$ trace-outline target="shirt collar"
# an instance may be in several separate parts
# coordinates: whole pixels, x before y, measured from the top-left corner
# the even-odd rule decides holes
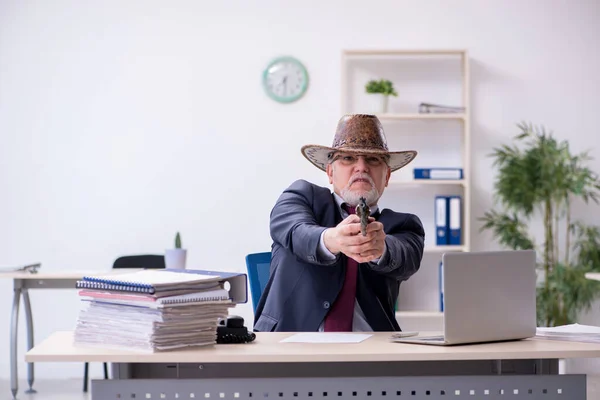
[[[347,215],[347,213],[344,209],[343,211],[342,204],[346,202],[338,194],[334,192],[333,195],[341,215]],[[378,209],[378,205],[376,205],[368,207],[370,208],[370,215],[372,216],[376,213]]]

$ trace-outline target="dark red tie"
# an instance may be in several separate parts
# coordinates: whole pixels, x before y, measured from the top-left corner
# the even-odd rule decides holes
[[[324,327],[324,331],[329,332],[352,332],[353,319],[356,291],[358,263],[353,259],[348,257],[345,279],[342,289],[337,297],[325,319]],[[355,214],[355,207],[348,206],[344,204],[344,208],[351,214]]]

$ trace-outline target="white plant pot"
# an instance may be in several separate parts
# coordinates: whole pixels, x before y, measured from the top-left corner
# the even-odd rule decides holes
[[[388,111],[388,102],[389,96],[377,93],[369,93],[370,105],[370,109],[372,113],[376,114],[387,113]]]
[[[186,264],[187,250],[185,249],[167,249],[165,252],[165,267],[173,269],[186,269]]]

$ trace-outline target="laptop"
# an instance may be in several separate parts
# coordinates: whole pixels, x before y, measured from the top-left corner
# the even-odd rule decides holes
[[[436,345],[448,345],[469,344],[523,339],[535,336],[537,324],[536,313],[536,252],[532,250],[449,253],[443,253],[444,330],[442,336],[392,338],[394,342]]]

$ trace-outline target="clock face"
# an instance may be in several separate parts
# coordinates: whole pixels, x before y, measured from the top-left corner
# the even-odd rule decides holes
[[[274,60],[268,65],[263,74],[263,85],[266,92],[271,98],[279,102],[286,103],[295,101],[302,97],[308,88],[308,74],[304,66],[299,61],[292,57],[283,57]]]

